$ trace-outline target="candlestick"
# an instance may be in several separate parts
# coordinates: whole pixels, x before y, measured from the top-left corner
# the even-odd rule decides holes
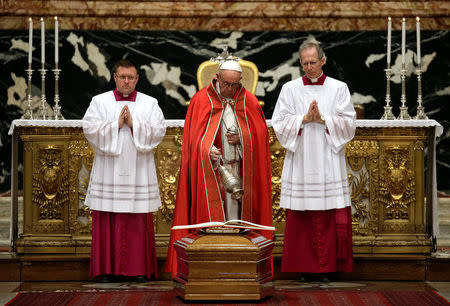
[[[418,17],[416,17],[416,21],[417,45],[417,64],[420,65],[421,63],[421,59],[420,40],[421,42],[420,35],[420,18]]]
[[[406,75],[405,63],[402,63],[401,78],[401,102],[400,113],[398,119],[403,120],[407,120],[411,119],[410,115],[408,113],[408,109],[406,105],[406,87],[405,83]]]
[[[417,103],[418,101],[417,113],[414,119],[420,119],[418,120],[428,119],[428,117],[426,115],[424,107],[422,105],[422,89],[421,76],[422,72],[420,64],[419,63],[417,71],[416,72],[418,83],[418,90]]]
[[[42,66],[43,67],[39,70],[41,74],[41,98],[40,115],[40,119],[45,120],[47,120],[47,108],[46,103],[45,84],[45,77],[46,73],[45,64],[43,61]]]
[[[405,53],[406,35],[406,23],[405,18],[402,18],[402,32],[401,49],[401,61],[403,65],[405,62]]]
[[[391,61],[391,40],[392,24],[391,17],[388,17],[388,25],[387,42],[387,62],[388,66],[390,65]],[[389,67],[388,68],[389,70]]]
[[[44,20],[43,18],[39,19],[41,20],[41,63],[45,64],[45,25]]]
[[[55,64],[58,64],[59,60],[59,56],[58,52],[59,46],[58,44],[59,40],[59,35],[58,22],[58,18],[59,17],[55,16]]]
[[[33,110],[31,104],[32,100],[31,91],[31,83],[33,70],[31,69],[32,67],[30,62],[27,69],[25,70],[27,73],[28,78],[27,91],[27,105],[23,115],[22,115],[21,119],[33,119]]]
[[[33,32],[33,22],[31,16],[29,19],[29,42],[28,59],[28,63],[31,64],[32,62],[32,50]]]
[[[62,70],[58,69],[58,65],[56,62],[55,69],[52,71],[54,72],[55,80],[55,93],[54,100],[55,104],[53,108],[54,115],[54,119],[57,120],[64,119],[64,118],[61,113],[61,108],[59,104],[60,99],[59,96],[59,75],[61,71]]]
[[[381,119],[382,120],[392,120],[396,119],[392,112],[392,106],[390,106],[391,99],[390,92],[390,83],[392,71],[389,64],[388,65],[387,69],[385,69],[386,77],[386,94],[385,99],[386,105],[384,108],[384,113]]]

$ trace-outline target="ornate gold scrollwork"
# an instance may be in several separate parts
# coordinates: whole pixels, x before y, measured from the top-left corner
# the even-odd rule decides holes
[[[91,169],[95,152],[86,140],[70,140],[68,148],[70,158],[69,169],[70,193],[70,200],[72,204],[69,209],[69,226],[71,233],[88,234],[91,232],[91,224],[92,222],[90,210],[84,203],[90,178],[90,169]]]
[[[415,184],[413,172],[410,170],[411,166],[409,159],[410,156],[408,147],[402,147],[398,145],[395,145],[385,149],[384,169],[383,180],[380,181],[379,201],[384,204],[384,218],[387,220],[409,220],[409,210],[410,206],[415,200]]]
[[[176,198],[177,188],[177,183],[180,170],[181,152],[181,148],[164,148],[158,150],[157,168],[159,187],[162,200],[162,205],[159,210],[163,221],[168,222],[172,221]]]
[[[423,141],[416,141],[414,144],[414,150],[417,151],[423,151],[424,149],[424,145]]]
[[[68,202],[68,181],[64,173],[61,148],[51,145],[49,145],[38,150],[38,158],[34,161],[37,165],[33,168],[37,170],[33,175],[33,193],[32,202],[38,204],[38,220],[62,220],[63,203],[64,204]]]
[[[359,177],[352,174],[348,175],[349,179],[349,183],[351,190],[351,201],[354,211],[352,215],[352,219],[357,220],[359,225],[360,224],[369,220],[370,216],[369,209],[369,204],[367,200],[369,199],[369,176],[367,171],[361,171]]]
[[[281,182],[281,178],[284,161],[285,153],[285,149],[281,149],[272,151],[270,156],[271,160],[271,168],[272,174],[271,178],[272,184],[272,217],[275,222],[279,222],[286,221],[285,209],[280,207]]]
[[[376,205],[371,205],[375,196],[375,192],[370,192],[370,187],[378,181],[378,171],[377,171],[379,151],[379,146],[377,141],[367,140],[353,140],[346,145],[346,154],[348,169],[348,174],[349,186],[351,190],[351,201],[353,209],[352,217],[353,231],[354,235],[366,236],[373,234],[376,230],[378,216],[377,212]]]
[[[176,146],[177,147],[182,147],[183,137],[183,128],[179,127],[173,127],[175,128],[171,128],[167,129],[165,138],[163,141],[165,144],[167,136],[172,138],[174,143]]]

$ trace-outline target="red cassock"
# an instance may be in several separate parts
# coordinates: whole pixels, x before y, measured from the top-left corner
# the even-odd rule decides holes
[[[226,220],[222,202],[223,190],[219,178],[209,155],[210,150],[213,145],[218,146],[216,139],[220,134],[220,124],[224,107],[215,89],[215,78],[208,86],[196,93],[192,99],[186,116],[184,128],[181,165],[173,223],[173,226],[193,224],[216,221],[222,222]],[[241,181],[244,192],[241,202],[241,219],[263,225],[272,226],[271,176],[270,157],[268,138],[268,131],[264,115],[256,97],[242,87],[236,92],[234,109],[241,132],[241,140],[242,154],[241,166],[242,172]],[[176,277],[176,254],[173,247],[174,242],[189,234],[189,230],[174,230],[171,234],[165,270]],[[273,232],[261,230],[260,234],[271,240]]]

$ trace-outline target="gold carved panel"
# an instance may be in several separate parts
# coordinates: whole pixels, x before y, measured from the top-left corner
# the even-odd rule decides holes
[[[377,185],[379,173],[378,168],[379,146],[378,142],[373,140],[359,140],[355,139],[346,145],[346,155],[349,186],[351,193],[352,214],[353,234],[362,236],[375,235],[378,217],[377,206],[373,204],[376,196],[376,192],[373,187]]]
[[[158,212],[160,220],[171,223],[173,216],[175,205],[180,168],[182,144],[182,135],[183,129],[178,127],[179,128],[169,128],[163,142],[158,147],[155,155],[158,180],[162,204]]]
[[[412,207],[415,202],[415,181],[414,172],[410,169],[414,169],[414,156],[412,153],[412,143],[403,145],[395,144],[384,147],[381,156],[381,161],[383,172],[379,186],[378,200],[381,205],[383,213],[383,222],[382,226],[384,232],[408,232],[415,229],[412,223]]]
[[[89,182],[90,172],[92,168],[93,159],[95,152],[84,137],[78,139],[76,138],[69,141],[68,148],[70,159],[69,173],[70,191],[69,190],[71,204],[69,212],[70,230],[73,235],[81,235],[85,234],[90,235],[91,231],[92,221],[89,208],[85,204],[85,195],[86,197]]]
[[[34,143],[33,158],[32,187],[32,200],[33,221],[29,230],[33,232],[51,233],[55,232],[59,233],[63,233],[67,232],[67,212],[69,204],[68,189],[68,158],[64,142],[57,144],[50,143],[38,144]]]
[[[354,139],[346,145],[345,153],[351,194],[354,253],[385,253],[430,252],[429,234],[425,232],[424,219],[424,152],[429,130],[422,128],[358,128]],[[88,253],[90,245],[91,223],[90,211],[84,202],[94,155],[94,151],[85,139],[81,128],[66,128],[31,127],[18,129],[23,142],[24,164],[24,234],[16,243],[19,252],[69,253],[76,252]],[[183,129],[179,127],[168,127],[163,141],[154,151],[162,205],[154,215],[157,251],[157,257],[165,258],[175,205],[182,150]],[[284,161],[285,151],[278,142],[272,128],[269,128],[269,137],[272,179],[273,223],[277,230],[274,236],[274,256],[281,255],[286,217],[284,208],[280,208],[281,177]]]

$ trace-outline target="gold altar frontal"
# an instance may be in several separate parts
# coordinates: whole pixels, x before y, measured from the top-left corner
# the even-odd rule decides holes
[[[437,123],[433,120],[422,120],[426,126],[383,127],[381,120],[365,120],[371,127],[358,126],[355,137],[346,147],[346,158],[352,205],[353,241],[355,255],[400,254],[430,254],[432,250],[432,180],[432,172],[435,129]],[[13,183],[13,238],[15,251],[20,254],[89,254],[91,242],[91,224],[90,211],[84,202],[94,155],[94,151],[84,137],[80,121],[64,120],[66,124],[79,125],[70,127],[37,126],[15,125],[13,133]],[[163,142],[154,150],[162,207],[154,214],[157,255],[159,259],[165,259],[167,252],[177,189],[183,132],[181,125],[171,127],[169,122]],[[269,137],[272,177],[273,224],[275,228],[273,256],[277,259],[281,257],[286,217],[285,210],[279,206],[281,186],[281,175],[285,152],[277,140],[273,130],[269,127]],[[19,152],[23,152],[23,203],[24,219],[23,232],[19,235],[17,228],[17,175]],[[429,151],[425,161],[425,149]]]
[[[224,233],[216,233],[201,233],[191,234],[174,243],[174,247],[177,253],[177,276],[174,281],[174,287],[178,295],[186,300],[259,300],[273,294],[272,269],[272,258],[273,242],[254,232],[247,232],[242,234]]]

